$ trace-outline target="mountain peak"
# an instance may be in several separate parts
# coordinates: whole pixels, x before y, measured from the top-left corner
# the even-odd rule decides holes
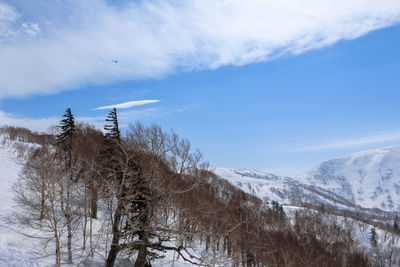
[[[358,205],[371,208],[378,208],[389,211],[400,210],[400,205],[398,204],[400,200],[400,146],[385,147],[357,152],[341,158],[337,158],[325,161],[317,165],[309,171],[296,177],[300,181],[321,187],[325,189],[333,192],[353,202]]]

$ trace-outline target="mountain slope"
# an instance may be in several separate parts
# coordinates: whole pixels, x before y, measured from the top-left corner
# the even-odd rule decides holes
[[[9,144],[1,142],[0,147],[0,204],[0,266],[39,266],[36,260],[37,256],[34,248],[39,245],[38,240],[31,239],[27,242],[26,236],[20,228],[15,224],[10,223],[12,216],[12,208],[14,204],[13,199],[14,195],[12,189],[13,184],[18,180],[18,175],[22,168],[19,160],[18,160],[14,151]],[[0,137],[0,141],[2,141],[1,135]]]
[[[26,145],[33,145],[9,140],[3,141],[4,137],[0,134],[0,231],[0,266],[19,267],[54,266],[54,257],[55,253],[52,241],[47,245],[48,241],[46,235],[39,231],[24,227],[17,223],[13,214],[15,205],[13,187],[14,183],[17,182],[19,175],[23,167],[23,162],[18,158],[15,146],[19,144]],[[74,249],[73,255],[75,264],[70,266],[103,266],[104,260],[103,253],[97,252],[92,262],[87,263],[88,260],[82,252],[79,242]],[[192,265],[180,259],[176,259],[176,253],[170,251],[165,253],[165,258],[160,259],[153,263],[153,266],[169,266],[184,267]],[[118,266],[131,266],[132,263],[124,263],[122,258],[118,261]],[[66,257],[64,253],[62,262],[66,262]],[[199,252],[203,247],[199,246]],[[95,224],[95,232],[97,225]]]
[[[320,163],[311,170],[303,174],[296,177],[299,181],[320,187],[333,192],[357,205],[370,208],[377,208],[388,211],[400,211],[400,146],[394,146],[358,152],[342,158],[333,159]]]
[[[355,208],[354,203],[339,195],[326,190],[323,188],[313,185],[302,183],[294,179],[287,177],[278,176],[265,172],[254,170],[223,168],[215,168],[214,171],[217,175],[225,179],[245,192],[256,196],[265,202],[278,201],[278,202],[286,205],[301,206],[305,203],[311,203],[315,205],[329,205],[335,207],[351,209]]]

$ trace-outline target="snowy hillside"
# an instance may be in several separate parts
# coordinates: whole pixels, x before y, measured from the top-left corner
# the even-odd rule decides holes
[[[39,231],[23,227],[16,222],[13,215],[14,200],[13,184],[18,180],[19,174],[22,169],[23,163],[19,160],[13,147],[17,142],[8,140],[3,143],[3,136],[0,135],[0,226],[0,267],[22,267],[45,266],[54,266],[54,257],[55,253],[52,245],[45,246],[47,239],[45,235]],[[74,266],[84,265],[85,266],[103,266],[104,262],[103,253],[98,253],[92,261],[88,264],[88,260],[82,252],[79,243],[74,250]],[[192,266],[181,259],[173,259],[177,255],[172,252],[168,252],[164,258],[154,262],[153,266],[172,266],[181,267]],[[125,265],[121,259],[118,266],[129,266],[130,262]],[[202,247],[199,247],[200,252]]]
[[[0,199],[1,203],[0,210],[0,266],[54,266],[54,247],[51,240],[48,246],[43,246],[46,242],[46,235],[38,230],[34,230],[21,226],[15,222],[13,214],[14,199],[13,185],[17,180],[24,164],[18,158],[13,146],[19,142],[9,141],[0,143]],[[273,200],[285,205],[285,211],[293,223],[296,211],[304,211],[311,218],[315,218],[316,211],[307,207],[297,208],[305,203],[312,203],[316,205],[324,205],[351,210],[356,208],[352,199],[338,189],[334,193],[328,190],[330,186],[339,186],[346,183],[335,183],[335,176],[330,176],[322,182],[314,176],[309,176],[315,179],[314,186],[307,176],[301,177],[307,182],[303,183],[291,178],[278,176],[260,171],[239,169],[216,168],[214,172],[246,192],[256,196],[269,203]],[[365,165],[365,181],[369,181],[369,177],[377,174],[376,166],[380,167],[379,171],[393,169],[396,161],[400,162],[400,158],[390,155],[396,150],[384,148],[384,149],[357,153],[342,159],[344,166],[351,166],[351,161],[358,163],[357,167],[362,170],[363,161]],[[372,225],[351,217],[326,213],[320,213],[324,221],[328,224],[332,223],[340,226],[344,229],[348,226],[354,226],[353,237],[365,251],[371,250],[369,239],[369,230]],[[74,266],[100,266],[104,265],[105,246],[103,241],[98,237],[98,249],[93,258],[88,258],[82,251],[80,242],[74,242],[73,247]],[[165,258],[154,261],[153,266],[171,266],[182,267],[191,265],[176,256],[175,252],[167,252]],[[393,248],[398,249],[400,241],[397,235],[391,235],[391,239],[385,237],[389,235],[381,229],[377,229],[379,246],[389,250]],[[204,244],[194,243],[193,254],[198,255],[205,253]],[[392,181],[392,187],[396,187],[396,181],[399,181],[398,176],[394,177],[387,175],[381,183]],[[95,234],[101,227],[101,217],[94,222]],[[132,262],[126,262],[121,257],[116,265],[121,266],[129,266]],[[332,172],[338,176],[341,165],[335,164]],[[66,248],[62,246],[62,262],[66,263]],[[351,179],[349,176],[338,180],[342,182]],[[365,182],[365,189],[371,187],[371,183]],[[226,259],[222,253],[220,259],[226,263]],[[347,188],[353,189],[352,185],[348,181]],[[351,174],[350,168],[345,170]],[[94,234],[95,238],[102,235]],[[361,183],[358,188],[363,188]],[[397,175],[400,171],[395,171]],[[354,192],[349,190],[345,192]],[[314,171],[318,171],[318,167]]]
[[[265,172],[254,170],[223,168],[215,168],[214,172],[231,183],[247,193],[251,194],[260,198],[265,202],[277,201],[284,205],[285,212],[293,219],[296,211],[310,212],[310,219],[312,215],[318,213],[312,209],[298,207],[311,202],[313,205],[337,208],[337,211],[330,209],[331,212],[319,213],[324,218],[325,222],[333,223],[336,222],[343,227],[349,227],[353,229],[351,239],[364,249],[368,251],[373,255],[375,248],[371,247],[370,238],[370,229],[375,226],[369,222],[383,222],[382,226],[392,222],[392,215],[378,210],[368,209],[369,207],[361,207],[357,206],[351,201],[344,198],[338,194],[331,192],[321,187],[300,182],[291,178],[278,176]],[[399,251],[400,239],[398,235],[394,235],[381,229],[377,228],[379,246],[388,256],[390,251]],[[344,209],[349,212],[341,213]],[[367,219],[372,217],[372,221]]]
[[[17,181],[18,175],[21,169],[21,165],[12,149],[9,145],[3,145],[1,142],[0,147],[0,204],[0,266],[39,266],[35,259],[37,256],[34,249],[38,244],[37,239],[27,237],[19,227],[11,222],[12,218],[13,197],[12,184]]]
[[[338,195],[319,187],[298,182],[297,180],[287,177],[278,176],[265,172],[253,170],[223,168],[215,168],[214,172],[221,177],[227,180],[242,190],[259,198],[266,202],[277,201],[285,205],[289,205],[300,206],[304,203],[313,203],[317,205],[326,204],[338,207],[355,208],[354,203]]]
[[[337,207],[354,208],[358,206],[369,209],[377,208],[386,211],[392,212],[400,210],[400,146],[396,146],[358,152],[345,157],[322,162],[311,170],[294,178],[277,176],[269,173],[254,170],[219,168],[215,169],[216,174],[226,179],[244,191],[260,198],[266,202],[274,200],[284,204],[298,205],[305,202],[331,204]]]
[[[396,146],[358,152],[342,158],[328,160],[321,163],[311,170],[295,178],[305,183],[318,186],[330,191],[334,192],[344,198],[360,206],[371,208],[377,208],[388,211],[400,211],[400,146]]]

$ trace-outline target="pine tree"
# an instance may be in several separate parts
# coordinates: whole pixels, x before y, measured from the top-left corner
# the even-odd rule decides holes
[[[71,223],[72,223],[70,203],[71,185],[72,178],[73,174],[72,169],[72,158],[73,142],[75,127],[75,121],[70,108],[67,108],[65,114],[63,115],[64,119],[62,119],[60,123],[61,133],[57,136],[56,140],[67,161],[67,168],[69,175],[67,179],[66,186],[66,191],[65,202],[63,199],[61,204],[64,215],[66,219],[67,228],[68,236],[67,244],[68,252],[68,264],[72,264],[72,228]],[[64,193],[62,189],[61,194],[64,199]]]
[[[373,247],[376,247],[377,245],[377,235],[376,231],[374,227],[372,227],[370,231],[370,242]]]
[[[110,169],[114,167],[117,163],[115,162],[118,157],[120,147],[121,143],[120,130],[119,131],[117,112],[116,108],[113,108],[109,113],[105,120],[109,123],[104,126],[105,133],[104,140],[104,147],[103,151],[99,154],[99,159],[102,163],[104,169]]]
[[[139,246],[137,258],[135,262],[135,266],[151,266],[149,262],[149,257],[153,255],[148,250],[148,244],[150,244],[151,233],[149,232],[150,216],[150,208],[149,201],[151,197],[150,191],[147,182],[142,179],[140,168],[133,159],[127,160],[125,153],[122,153],[123,147],[121,143],[121,137],[118,125],[117,111],[114,107],[109,113],[106,119],[109,124],[105,125],[105,149],[102,156],[102,163],[103,167],[106,171],[102,177],[108,177],[113,176],[118,186],[119,191],[116,195],[117,203],[113,218],[112,241],[106,263],[107,267],[113,266],[118,253],[120,249],[120,242],[121,238],[134,239],[136,238],[144,244]],[[134,175],[128,175],[126,172],[126,166],[124,165],[125,173],[123,173],[121,164],[126,164],[127,162]],[[122,229],[121,222],[125,216],[126,226]],[[111,175],[106,173],[111,170]],[[134,229],[130,226],[135,225]]]
[[[102,152],[100,156],[103,167],[106,172],[102,175],[106,177],[109,176],[108,172],[112,171],[116,176],[118,184],[123,180],[121,178],[122,174],[121,169],[119,165],[119,151],[121,143],[120,137],[120,133],[118,124],[118,120],[116,108],[113,108],[109,113],[106,119],[107,122],[111,122],[111,124],[106,124],[104,128],[106,132],[105,137],[105,148]],[[121,232],[120,225],[123,214],[123,206],[124,204],[121,198],[125,193],[120,191],[117,195],[117,206],[114,212],[112,227],[112,241],[106,262],[106,267],[113,267],[119,250],[119,244],[121,236]],[[123,186],[121,190],[125,191]],[[119,184],[118,187],[121,188]]]
[[[117,112],[116,108],[113,108],[109,113],[106,119],[107,122],[111,122],[113,124],[108,124],[104,126],[104,128],[106,132],[106,137],[109,138],[110,138],[118,142],[120,142],[120,133],[118,123]]]
[[[272,204],[273,211],[278,212],[279,212],[280,206],[278,201],[274,201],[273,199]]]
[[[67,108],[65,114],[63,115],[64,119],[61,120],[60,125],[61,133],[57,136],[56,140],[58,144],[62,145],[63,150],[71,151],[72,149],[72,142],[73,136],[75,129],[75,121],[70,108]]]

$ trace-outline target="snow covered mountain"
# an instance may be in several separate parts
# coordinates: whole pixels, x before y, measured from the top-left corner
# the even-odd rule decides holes
[[[305,183],[323,188],[336,194],[357,205],[369,208],[377,208],[388,211],[400,211],[400,146],[388,147],[354,153],[342,158],[328,160],[319,164],[309,171],[296,177],[296,179]]]
[[[358,152],[345,157],[322,162],[309,171],[293,178],[278,176],[268,173],[254,170],[219,168],[215,168],[215,173],[246,192],[256,196],[267,202],[274,200],[287,205],[302,205],[307,202],[316,205],[325,205],[348,210],[372,209],[377,208],[384,211],[391,212],[400,211],[400,146],[396,146]]]
[[[245,192],[256,196],[266,202],[277,201],[283,205],[302,206],[306,203],[312,203],[315,205],[327,205],[335,207],[350,209],[354,209],[355,207],[354,203],[339,195],[317,186],[299,182],[293,178],[278,176],[269,173],[253,170],[221,168],[215,168],[213,171],[219,176],[227,180]]]

